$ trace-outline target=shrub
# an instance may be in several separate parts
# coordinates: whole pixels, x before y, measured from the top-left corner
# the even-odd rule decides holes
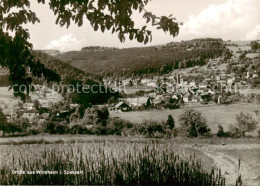
[[[112,118],[108,120],[106,128],[107,132],[107,134],[121,135],[122,134],[122,130],[124,129],[128,129],[133,127],[133,124],[131,122],[116,118]]]
[[[51,134],[65,134],[70,133],[70,129],[69,128],[66,124],[57,122],[49,122],[45,124],[41,127],[38,127],[36,130],[39,132],[37,133],[45,132]],[[44,129],[41,129],[42,128]]]
[[[104,120],[108,119],[109,115],[109,111],[108,111],[107,107],[102,107],[102,108],[97,110],[97,116],[100,120]]]
[[[208,135],[210,134],[210,130],[207,125],[206,123],[206,119],[203,117],[201,113],[192,109],[188,109],[190,110],[187,110],[181,115],[179,120],[180,120],[181,129],[184,135],[185,135],[188,137],[197,137],[200,135]]]
[[[177,137],[179,132],[179,128],[174,128],[172,134],[173,132],[173,137]]]
[[[162,106],[165,108],[171,109],[171,110],[180,108],[180,105],[176,103],[166,103]]]
[[[48,122],[46,125],[45,132],[51,134],[56,134],[57,133],[55,129],[55,124],[52,122]]]
[[[39,131],[35,129],[31,129],[27,132],[31,135],[38,135],[39,133]]]
[[[27,133],[28,131],[26,130],[30,129],[31,125],[28,119],[24,118],[20,118],[16,120],[15,123],[21,128],[23,133]]]
[[[38,108],[39,110],[40,104],[38,100],[35,100],[34,102],[34,106],[37,110]]]
[[[59,124],[59,126],[58,124],[55,128],[56,133],[59,134],[64,134],[69,133],[69,127],[68,126]]]
[[[73,125],[70,130],[70,133],[73,134],[92,134],[87,128],[80,125]]]
[[[107,135],[108,133],[107,134],[107,130],[106,126],[101,123],[99,123],[94,125],[90,128],[90,129],[93,134],[100,135]]]
[[[3,133],[3,137],[4,136],[7,128],[7,120],[5,115],[3,113],[1,108],[0,111],[0,131],[4,132]]]
[[[246,132],[250,132],[254,131],[257,127],[257,122],[253,119],[251,115],[246,113],[241,112],[240,114],[236,116],[237,126],[237,127],[239,130],[240,136],[244,137]]]
[[[14,123],[7,123],[6,126],[6,133],[12,133],[14,136],[14,133],[19,132],[19,133],[23,131],[22,130],[21,127]]]
[[[169,137],[177,137],[179,132],[179,129],[177,128],[173,128],[172,130],[170,129],[166,129],[166,136]]]
[[[155,137],[159,135],[156,133],[165,134],[166,132],[166,128],[165,124],[161,123],[156,123],[158,122],[152,121],[147,120],[145,121],[141,124],[136,127],[137,132],[142,135],[144,135],[148,137]]]
[[[173,115],[168,115],[168,120],[167,118],[166,125],[171,129],[173,129],[175,126],[175,122],[172,116]]]
[[[228,135],[233,138],[240,138],[241,136],[241,134],[239,128],[233,125],[229,125]]]
[[[225,132],[222,125],[218,125],[218,129],[217,136],[220,137],[229,137],[229,136],[228,132]]]

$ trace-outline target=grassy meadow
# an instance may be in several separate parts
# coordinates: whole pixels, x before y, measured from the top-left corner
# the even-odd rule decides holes
[[[235,117],[241,112],[243,112],[251,114],[254,118],[260,122],[255,113],[254,112],[255,109],[258,108],[260,109],[260,105],[256,104],[233,104],[231,105],[215,105],[197,106],[193,108],[194,110],[199,111],[200,111],[205,118],[206,118],[208,125],[211,129],[213,133],[216,133],[218,129],[219,124],[223,126],[225,130],[228,130],[228,126],[231,124],[235,124],[236,122]],[[184,109],[177,109],[173,110],[153,110],[133,112],[111,112],[110,115],[114,117],[119,117],[123,119],[128,120],[135,123],[140,123],[144,120],[152,120],[160,122],[166,120],[168,115],[172,115],[175,120],[176,124],[176,126],[179,126],[179,122],[178,120],[181,114],[183,113]]]

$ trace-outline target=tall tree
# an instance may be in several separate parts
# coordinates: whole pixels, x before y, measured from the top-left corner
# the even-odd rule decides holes
[[[50,0],[48,4],[50,8],[57,17],[56,24],[69,27],[72,21],[82,27],[83,23],[83,19],[85,16],[95,31],[100,29],[103,33],[106,30],[110,30],[114,33],[117,33],[121,42],[124,42],[127,34],[130,40],[135,39],[139,42],[145,44],[152,40],[152,32],[146,28],[149,22],[158,29],[161,29],[165,32],[169,32],[174,38],[179,32],[179,26],[181,23],[176,22],[172,15],[159,17],[146,10],[145,7],[150,0],[96,0]],[[48,82],[53,81],[59,81],[60,79],[59,75],[45,67],[39,60],[32,55],[32,45],[29,41],[30,36],[28,30],[24,28],[25,24],[29,23],[33,24],[40,21],[34,12],[30,10],[30,0],[0,0],[0,65],[8,67],[10,71],[10,80],[13,85],[12,87],[15,93],[15,96],[19,96],[24,100],[29,93],[32,80],[32,76],[40,77],[43,75]],[[140,28],[135,27],[134,21],[132,18],[133,11],[139,11],[139,13],[143,13],[143,17],[146,21],[147,24]],[[45,0],[36,0],[40,4],[45,4]],[[13,32],[14,36],[9,35],[9,31]]]
[[[173,129],[175,126],[175,122],[173,117],[171,116],[173,115],[168,115],[168,118],[166,122],[167,126],[169,126],[170,129]]]
[[[4,136],[7,129],[7,121],[6,117],[3,113],[1,109],[0,110],[0,131],[4,132],[3,133],[3,137]]]
[[[201,113],[192,109],[187,109],[189,110],[185,110],[183,114],[181,115],[179,119],[182,132],[188,137],[197,137],[201,135],[205,135],[210,133],[210,130],[207,125],[206,120],[202,115]]]
[[[257,127],[257,123],[250,114],[245,113],[241,112],[240,114],[236,116],[237,125],[238,131],[239,131],[241,136],[244,137],[246,132],[250,132],[254,131]]]
[[[256,50],[260,48],[260,43],[256,41],[252,41],[251,44],[251,48],[252,50]]]

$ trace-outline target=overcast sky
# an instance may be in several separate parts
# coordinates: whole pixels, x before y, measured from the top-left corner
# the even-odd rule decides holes
[[[174,38],[163,32],[152,27],[153,41],[146,46],[152,45],[163,44],[171,42],[203,37],[213,37],[222,38],[225,40],[253,40],[260,39],[260,0],[152,0],[148,5],[146,9],[158,15],[172,15],[177,18],[177,21],[185,23],[180,30],[180,34]],[[55,24],[56,18],[53,13],[49,8],[48,3],[46,5],[38,4],[36,0],[32,0],[31,3],[31,9],[35,11],[41,22],[32,26],[28,26],[31,34],[31,41],[33,44],[35,49],[57,49],[61,51],[78,50],[86,46],[102,46],[126,48],[129,47],[140,47],[144,45],[137,42],[128,40],[124,43],[120,43],[117,34],[112,35],[110,30],[103,33],[100,31],[95,32],[86,21],[81,28],[72,24],[68,29]],[[136,14],[133,16],[137,26],[140,26],[145,23],[142,19],[142,15]]]

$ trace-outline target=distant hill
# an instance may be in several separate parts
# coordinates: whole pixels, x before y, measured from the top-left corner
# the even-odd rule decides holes
[[[52,56],[54,56],[62,53],[58,50],[54,50],[48,49],[50,50],[39,50],[37,51],[45,53]]]
[[[111,50],[115,50],[118,48],[111,47],[107,47],[93,46],[88,46],[90,47],[85,47],[80,50],[83,51],[98,51]]]
[[[66,84],[70,84],[73,81],[85,81],[90,80],[94,82],[95,81],[99,81],[99,77],[100,76],[85,72],[70,65],[53,56],[52,56],[40,51],[34,51],[34,56],[38,58],[41,62],[43,64],[49,69],[50,69],[54,71],[61,76],[61,80]]]
[[[99,47],[85,47],[80,51],[72,51],[57,55],[56,57],[83,71],[91,73],[110,76],[116,74],[120,75],[128,73],[129,75],[133,73],[135,74],[146,73],[155,73],[160,72],[164,67],[167,71],[173,68],[184,68],[197,65],[205,65],[205,59],[220,56],[225,49],[222,39],[204,38],[206,39],[199,39],[188,41],[176,42],[158,46],[137,48],[130,48],[122,49]]]
[[[108,99],[113,96],[118,98],[119,93],[113,91],[100,84],[101,80],[100,76],[93,74],[84,72],[81,70],[71,66],[56,58],[47,54],[38,51],[34,51],[34,56],[40,60],[42,64],[43,64],[49,69],[54,71],[61,76],[61,80],[63,85],[74,85],[75,89],[80,91],[75,91],[69,94],[69,96],[72,100],[74,102],[81,104],[86,108],[92,105],[102,104],[107,103]],[[41,84],[44,82],[44,78],[34,78],[33,81],[37,84]],[[81,84],[89,85],[89,89],[84,88]]]

